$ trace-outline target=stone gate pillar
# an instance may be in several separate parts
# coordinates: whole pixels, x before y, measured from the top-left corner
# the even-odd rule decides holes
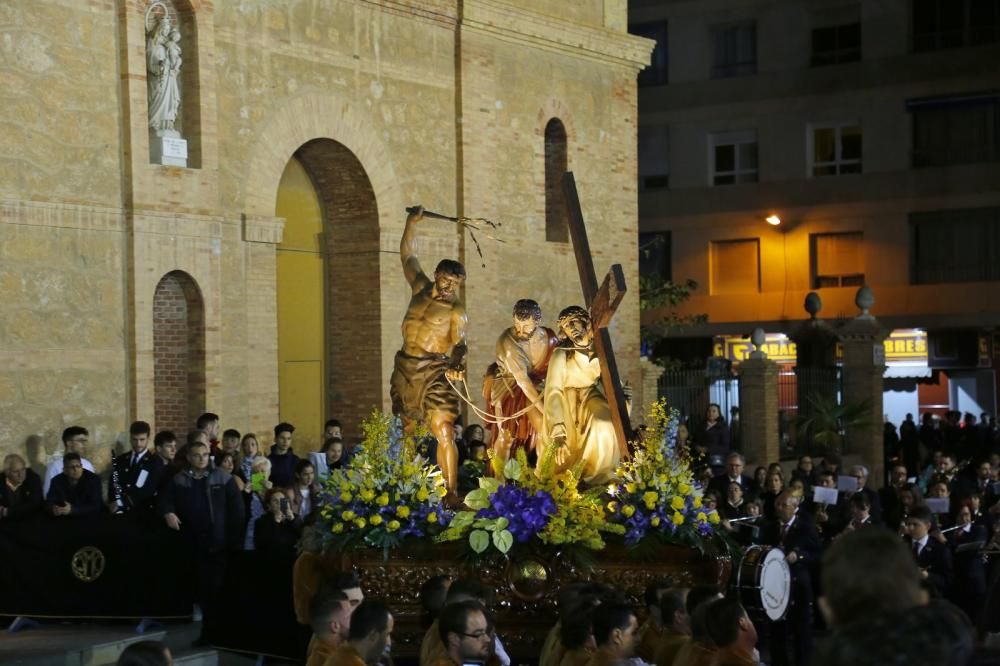
[[[644,423],[650,407],[658,398],[658,381],[664,372],[664,368],[650,361],[648,357],[642,356],[640,360],[641,382],[641,404],[637,405],[638,409],[633,407],[631,418],[632,422],[636,424]]]
[[[764,343],[765,335],[763,329],[755,328],[751,336],[751,340],[756,348],[740,366],[740,408],[742,443],[743,452],[750,467],[778,461],[780,456],[779,410],[778,393],[778,364],[768,358],[760,348]]]
[[[869,312],[874,302],[874,296],[871,289],[866,286],[859,289],[854,300],[861,313],[838,330],[843,352],[843,405],[865,404],[869,406],[867,424],[849,429],[846,434],[849,450],[858,454],[869,471],[868,485],[874,489],[884,485],[883,416],[883,378],[885,370],[885,353],[883,343],[887,333]]]

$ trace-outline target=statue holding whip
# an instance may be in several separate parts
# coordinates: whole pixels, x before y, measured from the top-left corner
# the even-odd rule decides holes
[[[457,503],[457,449],[454,439],[454,424],[459,416],[459,398],[448,382],[464,379],[465,365],[467,315],[459,293],[466,275],[464,266],[458,261],[445,259],[438,264],[431,279],[422,270],[415,251],[416,226],[425,216],[422,206],[410,208],[400,243],[400,255],[403,271],[412,293],[402,325],[403,346],[396,354],[390,384],[393,413],[400,417],[405,431],[411,432],[419,422],[425,424],[437,441],[437,459],[449,493],[448,503]]]

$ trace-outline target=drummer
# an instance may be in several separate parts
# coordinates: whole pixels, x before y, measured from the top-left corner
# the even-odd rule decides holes
[[[765,531],[764,543],[783,550],[791,572],[791,603],[785,620],[773,622],[770,640],[773,666],[785,666],[790,663],[799,664],[809,664],[813,647],[812,635],[813,615],[813,591],[812,578],[822,553],[822,545],[814,522],[806,512],[799,512],[801,497],[785,490],[774,501],[775,517]],[[794,659],[789,661],[787,650],[789,643],[793,647]]]

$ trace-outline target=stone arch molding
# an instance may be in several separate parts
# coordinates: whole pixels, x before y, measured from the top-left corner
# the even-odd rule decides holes
[[[550,120],[557,118],[562,122],[567,136],[567,141],[572,141],[576,139],[576,132],[573,120],[573,115],[568,105],[559,99],[554,98],[550,98],[544,102],[540,108],[536,119],[535,132],[536,136],[540,137],[544,137],[546,127]]]
[[[303,144],[316,139],[330,139],[343,145],[357,157],[370,181],[375,195],[381,228],[403,225],[403,204],[389,153],[368,119],[370,115],[362,112],[350,101],[334,95],[320,94],[305,94],[291,99],[271,112],[251,153],[244,181],[245,214],[255,217],[274,217],[278,186],[283,172],[290,158]]]

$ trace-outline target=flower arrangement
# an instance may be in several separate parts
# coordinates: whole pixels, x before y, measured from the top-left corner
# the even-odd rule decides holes
[[[434,537],[449,524],[452,514],[442,503],[446,490],[440,470],[417,454],[417,442],[423,433],[404,437],[394,417],[375,411],[362,425],[364,437],[361,447],[345,468],[331,471],[320,498],[320,515],[324,540],[341,549],[356,547],[376,547],[387,549],[398,546],[404,538]]]
[[[623,527],[626,544],[633,545],[651,536],[661,541],[696,547],[703,550],[707,538],[715,534],[715,527],[719,522],[718,512],[705,510],[702,505],[702,491],[695,482],[690,463],[690,455],[687,449],[676,445],[676,429],[678,418],[676,410],[668,410],[664,400],[652,404],[647,422],[652,424],[637,444],[633,457],[621,463],[616,472],[617,481],[608,487],[611,498],[606,507],[611,521]]]
[[[578,545],[597,550],[605,546],[601,532],[623,533],[622,527],[608,523],[602,504],[602,488],[581,492],[578,486],[579,470],[569,470],[560,474],[554,474],[555,447],[548,446],[537,471],[529,469],[523,450],[505,463],[494,458],[494,476],[480,478],[479,488],[467,494],[465,504],[470,510],[456,513],[448,528],[438,537],[438,541],[456,541],[466,538],[473,551],[481,555],[491,547],[505,555],[517,544],[526,545],[536,539],[542,544],[557,546]]]

